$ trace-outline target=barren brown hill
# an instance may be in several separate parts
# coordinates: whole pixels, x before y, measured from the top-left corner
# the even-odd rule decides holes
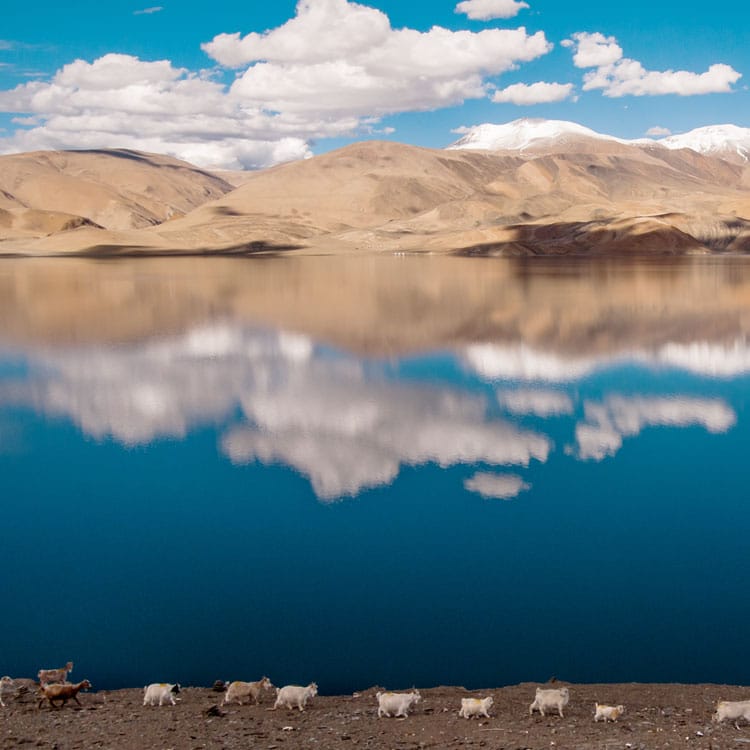
[[[28,254],[84,253],[93,255],[212,252],[249,254],[285,251],[339,254],[357,252],[453,252],[461,254],[591,254],[747,252],[750,246],[750,167],[692,151],[579,138],[536,152],[503,151],[439,150],[375,141],[359,143],[311,159],[287,164],[250,175],[239,187],[197,207],[183,217],[145,229],[111,232],[86,224],[38,240],[0,244],[0,251]]]
[[[170,157],[124,150],[98,151],[52,151],[0,156],[0,239],[32,238],[65,232],[83,226],[114,230],[124,230],[148,227],[185,214],[208,200],[217,198],[232,189],[231,185],[217,176]]]

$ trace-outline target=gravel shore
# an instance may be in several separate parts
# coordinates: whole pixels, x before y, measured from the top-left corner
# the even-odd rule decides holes
[[[257,748],[268,750],[366,748],[396,750],[419,750],[423,748],[485,748],[489,750],[590,750],[692,748],[697,750],[750,749],[750,725],[713,725],[711,719],[717,700],[738,700],[750,698],[750,688],[723,685],[641,684],[574,684],[558,682],[543,687],[569,686],[570,702],[564,711],[565,716],[529,714],[537,682],[471,692],[459,687],[439,687],[421,690],[422,699],[408,719],[377,719],[376,686],[351,696],[319,696],[311,700],[306,711],[273,710],[273,691],[265,691],[258,706],[220,705],[224,694],[202,687],[183,687],[176,706],[144,707],[142,688],[80,693],[81,707],[72,702],[61,708],[38,707],[35,693],[30,691],[17,697],[5,693],[1,748],[37,747],[64,750],[75,748],[107,748],[179,750]],[[493,695],[494,702],[489,719],[463,719],[458,716],[461,697]],[[594,702],[626,705],[625,715],[615,723],[594,723]]]

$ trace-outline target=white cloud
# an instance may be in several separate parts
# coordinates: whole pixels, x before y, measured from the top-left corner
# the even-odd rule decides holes
[[[607,37],[600,33],[578,32],[562,44],[574,50],[573,63],[580,68],[595,68],[584,75],[584,90],[601,90],[605,96],[614,98],[629,95],[635,96],[672,94],[684,96],[731,92],[733,84],[741,78],[741,74],[728,65],[721,63],[712,64],[704,73],[696,73],[682,70],[652,71],[646,69],[640,62],[623,56],[623,51],[614,36]]]
[[[139,10],[133,11],[133,15],[149,15],[160,12],[164,9],[163,6],[152,6]]]
[[[509,474],[496,474],[484,472],[479,472],[464,481],[464,486],[467,490],[478,493],[484,497],[508,500],[514,498],[523,491],[530,489],[530,485],[524,482],[520,476]]]
[[[645,134],[646,136],[657,137],[668,136],[672,134],[672,131],[668,128],[660,126],[653,126],[647,130]]]
[[[598,460],[615,454],[621,447],[623,438],[638,435],[645,427],[654,426],[685,427],[700,426],[712,433],[722,433],[730,429],[736,422],[736,415],[729,405],[718,399],[701,399],[684,396],[660,397],[641,397],[627,398],[619,396],[611,396],[602,403],[588,402],[585,406],[586,421],[576,425],[577,454],[580,458]]]
[[[701,95],[712,93],[724,93],[732,91],[731,87],[742,75],[726,64],[714,64],[704,73],[698,74],[685,71],[647,71],[639,62],[623,59],[613,66],[599,69],[584,76],[584,90],[602,89],[605,96],[616,98],[628,95],[636,96],[673,94],[683,96]]]
[[[529,4],[520,0],[464,0],[456,5],[455,12],[467,15],[471,20],[489,20],[515,17],[523,8],[529,8]]]
[[[0,93],[0,111],[29,113],[41,123],[28,130],[18,130],[12,138],[0,139],[0,152],[68,148],[105,148],[114,146],[168,154],[202,165],[253,168],[310,155],[307,143],[311,130],[310,122],[301,127],[291,118],[265,112],[259,107],[252,108],[227,96],[225,88],[206,74],[193,74],[183,68],[174,68],[169,61],[143,61],[128,55],[108,54],[92,62],[77,60],[61,68],[50,82],[34,81]]]
[[[573,410],[573,402],[567,394],[553,390],[518,389],[516,390],[502,390],[497,393],[498,403],[511,413],[517,415],[524,415],[529,414],[541,417],[545,417],[572,414]]]
[[[618,45],[615,36],[607,37],[598,32],[594,33],[580,32],[572,35],[572,39],[564,40],[561,44],[566,47],[575,49],[573,60],[575,66],[581,68],[600,67],[610,65],[621,59],[623,54],[622,48]]]
[[[488,79],[544,54],[552,48],[541,31],[530,35],[523,29],[487,29],[475,32],[434,27],[426,31],[392,28],[388,17],[377,9],[344,0],[300,0],[293,18],[266,33],[220,34],[201,46],[221,66],[241,68],[229,86],[216,79],[217,71],[193,71],[173,66],[169,60],[146,61],[129,55],[107,54],[93,61],[76,60],[60,69],[50,81],[35,81],[0,93],[0,112],[37,117],[41,124],[0,140],[0,152],[41,149],[121,147],[165,153],[206,166],[255,168],[310,155],[309,142],[320,138],[349,136],[372,129],[383,116],[400,112],[435,109],[490,95]]]
[[[524,28],[511,30],[487,29],[479,32],[453,31],[439,27],[422,32],[407,28],[393,29],[386,15],[376,9],[343,0],[301,0],[297,6],[296,16],[283,25],[262,34],[220,34],[202,48],[222,65],[234,67],[248,66],[232,86],[232,93],[242,99],[252,100],[279,111],[306,114],[311,112],[324,113],[329,117],[379,117],[394,112],[431,109],[460,103],[468,98],[478,98],[487,95],[485,77],[499,74],[546,53],[552,48],[541,31],[529,36]]]
[[[563,101],[572,95],[574,88],[572,83],[563,84],[557,83],[538,82],[531,84],[517,83],[500,90],[495,91],[491,100],[496,103],[511,103],[522,106]]]

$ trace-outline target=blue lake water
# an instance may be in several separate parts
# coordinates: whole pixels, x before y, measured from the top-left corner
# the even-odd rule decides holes
[[[347,692],[378,684],[391,688],[453,684],[479,688],[556,677],[576,682],[659,681],[750,683],[745,647],[750,611],[747,583],[750,512],[746,464],[750,437],[750,264],[738,259],[606,263],[494,260],[280,258],[260,260],[178,260],[113,262],[8,260],[0,263],[0,482],[3,571],[0,672],[20,677],[74,660],[73,676],[109,688],[166,680],[192,684],[269,676],[276,684],[318,682],[322,693]]]

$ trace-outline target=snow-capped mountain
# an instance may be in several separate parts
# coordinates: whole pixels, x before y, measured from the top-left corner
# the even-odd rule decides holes
[[[538,119],[534,118],[523,118],[504,124],[494,124],[486,123],[467,129],[464,136],[447,148],[452,149],[515,150],[523,150],[528,148],[541,147],[555,143],[563,144],[574,139],[589,138],[626,142],[616,138],[598,133],[586,127],[570,121]]]
[[[659,143],[671,149],[688,148],[701,153],[721,156],[730,155],[737,155],[745,161],[750,161],[750,128],[745,128],[730,124],[724,124],[698,128],[683,134],[670,136],[659,140]]]
[[[750,161],[750,129],[728,124],[703,127],[681,134],[659,139],[644,138],[629,140],[599,133],[584,126],[568,121],[523,118],[504,124],[494,124],[486,123],[465,129],[461,138],[446,148],[454,149],[510,150],[519,151],[567,147],[582,139],[594,139],[602,143],[607,143],[640,146],[663,146],[670,149],[688,148],[700,153],[718,156],[735,160]]]

